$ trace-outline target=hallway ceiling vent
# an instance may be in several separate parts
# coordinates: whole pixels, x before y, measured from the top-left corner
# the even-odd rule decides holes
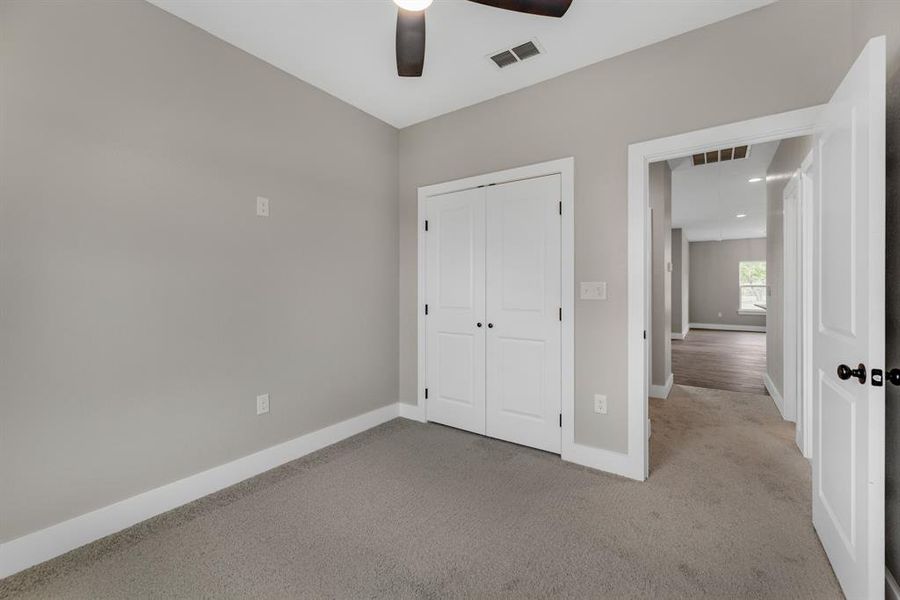
[[[494,54],[489,57],[496,65],[499,68],[504,68],[533,57],[544,53],[536,40],[532,40],[503,51]]]
[[[720,162],[745,159],[749,156],[750,151],[750,147],[745,145],[735,147],[713,150],[702,152],[692,155],[693,166],[698,166]]]

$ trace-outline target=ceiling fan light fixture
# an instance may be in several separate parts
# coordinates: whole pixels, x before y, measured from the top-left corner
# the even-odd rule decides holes
[[[433,0],[393,0],[396,5],[401,9],[413,12],[419,12],[425,10],[431,5]]]

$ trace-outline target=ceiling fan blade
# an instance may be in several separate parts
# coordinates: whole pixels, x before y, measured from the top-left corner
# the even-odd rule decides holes
[[[562,17],[570,7],[572,0],[469,0],[480,4],[513,11],[542,16],[555,17]]]
[[[398,75],[402,77],[418,77],[422,76],[425,54],[425,46],[426,32],[424,11],[409,11],[398,9],[396,36],[396,58]]]

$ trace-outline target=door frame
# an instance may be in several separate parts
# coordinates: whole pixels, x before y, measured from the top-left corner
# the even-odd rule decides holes
[[[627,328],[628,451],[626,459],[627,469],[620,474],[642,481],[649,477],[649,405],[646,372],[648,357],[648,340],[644,337],[651,327],[648,318],[651,296],[646,273],[649,250],[646,230],[647,208],[649,204],[649,163],[683,157],[714,147],[730,147],[747,144],[756,144],[816,133],[817,118],[824,104],[632,144],[628,148],[628,236],[627,255],[628,305]]]
[[[562,211],[561,220],[561,300],[563,315],[561,326],[561,408],[562,416],[561,439],[561,455],[564,460],[573,455],[574,441],[574,313],[575,289],[574,266],[574,156],[425,186],[418,187],[417,218],[418,275],[417,291],[417,404],[413,406],[403,405],[401,416],[422,422],[426,421],[425,375],[426,355],[426,330],[424,309],[426,294],[426,254],[425,221],[427,213],[427,200],[431,197],[478,187],[552,175],[560,175]]]
[[[792,188],[796,190],[797,206],[793,228],[784,227],[785,273],[787,262],[787,249],[792,242],[799,253],[795,258],[800,273],[795,286],[790,286],[784,276],[784,331],[783,342],[785,365],[784,372],[785,378],[783,394],[785,419],[796,421],[796,442],[805,458],[812,459],[812,386],[813,382],[811,352],[812,342],[812,255],[813,183],[810,171],[814,163],[816,151],[814,147],[806,156],[785,187],[783,197],[791,195]],[[793,388],[796,392],[795,397],[789,398],[791,372],[788,351],[793,346],[795,366]],[[796,308],[794,313],[789,313],[786,307],[792,303]],[[790,419],[786,416],[791,410],[794,418]],[[788,317],[796,317],[796,321]]]

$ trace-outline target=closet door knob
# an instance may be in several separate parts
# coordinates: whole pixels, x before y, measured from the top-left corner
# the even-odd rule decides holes
[[[481,322],[477,322],[476,325],[479,329],[480,328],[482,327],[482,323]]]
[[[493,328],[493,324],[492,323],[488,323],[488,328]]]

